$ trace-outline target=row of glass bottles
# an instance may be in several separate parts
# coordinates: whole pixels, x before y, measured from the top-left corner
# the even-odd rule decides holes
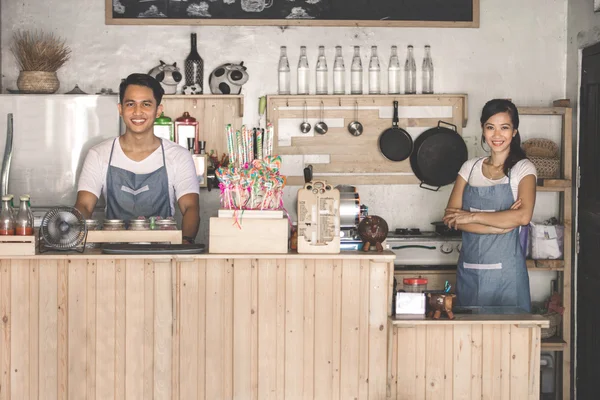
[[[291,87],[290,69],[286,46],[281,46],[278,70],[278,93],[282,95],[291,94],[290,85]],[[396,46],[392,46],[388,70],[388,94],[400,94],[401,68]],[[381,69],[377,52],[377,46],[372,46],[368,70],[369,85],[368,94],[381,94]],[[350,70],[351,94],[363,94],[363,69],[359,46],[354,46],[354,54]],[[297,94],[302,95],[309,94],[310,69],[305,46],[301,46],[301,51],[297,71]],[[345,78],[346,70],[343,59],[341,46],[336,46],[336,52],[333,69],[333,94],[345,94]],[[319,53],[316,66],[316,94],[328,94],[328,70],[324,46],[319,46]],[[416,94],[416,64],[413,52],[413,46],[409,45],[407,49],[407,56],[404,67],[405,89],[404,94]],[[427,94],[433,93],[433,82],[434,70],[429,46],[425,45],[425,55],[422,65],[422,93]]]
[[[0,235],[18,235],[22,236],[27,235],[33,235],[34,218],[30,206],[30,196],[26,195],[20,196],[20,205],[18,211],[13,210],[13,195],[7,195],[2,197],[2,207],[0,211]]]

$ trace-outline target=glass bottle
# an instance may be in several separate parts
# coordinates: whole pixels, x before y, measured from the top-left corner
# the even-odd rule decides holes
[[[380,79],[380,65],[377,53],[377,46],[371,46],[371,56],[369,64],[369,94],[380,94],[381,90]]]
[[[301,95],[305,95],[309,94],[309,66],[308,59],[306,53],[306,47],[301,45],[301,52],[298,64],[297,79],[297,94]]]
[[[33,218],[28,204],[29,196],[20,196],[20,205],[19,210],[16,217],[15,226],[15,234],[22,236],[29,235],[33,235]]]
[[[413,46],[409,44],[407,52],[407,56],[405,64],[405,94],[416,94],[416,65],[413,52]]]
[[[425,49],[425,56],[423,60],[422,69],[422,94],[434,94],[433,85],[434,69],[433,62],[431,56],[430,50],[430,46],[426,44]]]
[[[197,90],[195,94],[203,94],[203,73],[204,61],[200,56],[197,50],[197,38],[196,33],[191,33],[191,49],[189,54],[185,60],[185,74],[186,86],[196,86]]]
[[[391,53],[388,70],[388,94],[400,94],[400,85],[401,73],[400,62],[397,53],[397,47],[392,45]]]
[[[15,221],[12,210],[10,204],[11,198],[7,196],[2,196],[2,208],[0,212],[0,235],[14,235],[15,231]]]
[[[336,46],[336,54],[334,63],[333,78],[333,94],[345,94],[345,67],[343,58],[342,53],[342,46]]]
[[[352,60],[351,69],[351,94],[363,94],[362,83],[362,77],[363,71],[360,53],[360,46],[354,46],[354,55]]]
[[[280,55],[278,67],[278,94],[283,95],[290,95],[290,69],[289,62],[287,56],[286,46],[281,46],[280,51]]]
[[[328,92],[328,71],[326,59],[325,54],[324,46],[319,46],[319,53],[317,62],[316,67],[316,94],[322,95],[326,95]]]
[[[33,226],[35,229],[35,221],[33,213],[31,207],[31,196],[28,194],[24,194],[23,197],[27,198],[28,212],[33,222]]]

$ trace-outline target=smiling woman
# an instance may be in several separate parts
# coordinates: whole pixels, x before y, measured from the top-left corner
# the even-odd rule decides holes
[[[535,202],[536,180],[535,167],[526,157],[520,146],[519,118],[516,106],[508,100],[496,99],[486,103],[481,114],[482,139],[490,149],[489,157],[471,159],[466,162],[460,170],[443,219],[446,226],[463,231],[462,247],[457,270],[457,300],[460,305],[477,307],[494,306],[510,308],[518,307],[529,313],[531,307],[528,276],[525,261],[525,253],[520,244],[520,226],[530,222]]]

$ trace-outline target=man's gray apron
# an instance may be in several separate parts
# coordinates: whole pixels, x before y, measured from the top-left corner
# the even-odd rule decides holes
[[[457,301],[460,306],[484,306],[519,307],[528,313],[531,308],[529,280],[524,254],[521,247],[519,237],[519,228],[504,234],[479,234],[466,232],[462,232],[462,247],[459,259],[457,273]],[[469,184],[470,178],[474,168],[481,160],[477,160],[470,173],[463,195],[463,210],[470,211],[501,211],[508,210],[515,201],[510,184],[510,170],[508,176],[509,183],[485,187],[474,187]]]
[[[111,165],[116,138],[111,149],[107,174],[107,219],[121,219],[126,221],[143,216],[148,217],[153,216],[170,217],[171,213],[168,183],[168,177],[166,168],[164,147],[161,139],[161,145],[163,165],[153,172],[145,174],[137,174]]]

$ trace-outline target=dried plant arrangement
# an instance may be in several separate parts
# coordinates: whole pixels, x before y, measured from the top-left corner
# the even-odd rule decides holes
[[[37,31],[33,32],[27,31],[19,31],[13,34],[13,41],[10,49],[16,59],[21,71],[34,71],[55,72],[69,60],[71,52],[70,48],[66,46],[65,41],[58,38],[53,33],[49,33]]]

